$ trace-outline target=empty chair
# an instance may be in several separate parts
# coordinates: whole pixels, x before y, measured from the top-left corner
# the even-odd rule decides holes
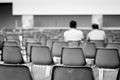
[[[58,36],[58,41],[61,42],[65,41],[64,40],[64,39],[61,35],[59,38]]]
[[[102,40],[93,40],[89,41],[95,43],[96,47],[98,48],[105,47],[106,43]]]
[[[51,50],[54,42],[59,40],[55,39],[47,39],[46,43],[46,47],[47,45],[50,49]]]
[[[4,46],[19,46],[17,42],[15,41],[6,41],[5,43],[4,41]]]
[[[42,44],[39,42],[27,42],[26,45],[26,50],[27,62],[30,62],[31,48],[31,46],[40,46]]]
[[[26,45],[26,54],[29,55],[30,55],[31,47],[32,46],[36,45],[34,46],[40,46],[42,44],[39,42],[27,42]]]
[[[108,43],[107,46],[107,48],[114,48],[118,49],[119,53],[120,56],[120,43]]]
[[[53,64],[53,60],[51,52],[49,48],[50,47],[44,46],[32,46],[31,51],[31,59],[32,63],[31,67],[31,71],[33,74],[34,79],[37,80],[41,80],[50,78],[51,74],[50,76],[51,72],[51,71]]]
[[[92,69],[89,67],[75,67],[71,66],[73,67],[65,66],[55,66],[54,68],[53,66],[52,76],[51,80],[95,80],[94,77]]]
[[[113,49],[111,48],[112,49],[103,48],[99,49],[101,48],[97,49],[97,52],[95,60],[96,67],[97,66],[100,68],[118,68],[120,63],[119,62],[119,54],[117,49]]]
[[[95,58],[96,50],[96,48],[95,43],[81,43],[80,46],[83,50],[84,52],[85,57],[88,58]]]
[[[81,42],[79,41],[68,41],[68,46],[71,47],[79,47],[79,46]]]
[[[99,48],[99,50],[98,48],[96,52],[98,53],[96,53],[95,64],[99,69],[99,79],[102,80],[103,80],[104,72],[105,71],[109,72],[105,74],[108,74],[110,72],[108,71],[113,71],[114,72],[113,75],[107,76],[108,79],[109,77],[111,78],[107,80],[113,80],[115,79],[112,79],[116,77],[115,73],[117,72],[113,70],[117,69],[115,68],[119,68],[120,63],[119,54],[117,49],[114,49],[110,48],[112,49],[103,48]]]
[[[23,64],[24,62],[21,52],[21,49],[17,46],[4,46],[3,48],[2,59],[4,63],[9,64]]]
[[[1,34],[0,36],[0,50],[2,50],[4,42],[4,38]]]
[[[0,80],[33,80],[30,72],[28,67],[27,66],[17,65],[0,65]]]
[[[1,34],[0,36],[0,60],[1,60],[2,48],[3,50],[4,42],[4,38]]]
[[[46,45],[47,37],[41,37],[40,40],[41,45]]]
[[[53,45],[52,52],[53,58],[55,63],[60,63],[60,59],[62,50],[63,47],[68,46],[67,42],[54,42]]]
[[[74,48],[64,47],[62,50],[61,64],[65,65],[74,66],[85,66],[86,62],[85,63],[85,58],[82,48]]]
[[[89,43],[81,43],[80,46],[83,50],[84,54],[86,58],[86,61],[88,65],[93,65],[94,63],[94,61],[96,53],[96,47],[95,43],[91,43],[87,42]]]

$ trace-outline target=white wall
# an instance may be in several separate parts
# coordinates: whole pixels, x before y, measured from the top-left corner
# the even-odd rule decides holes
[[[0,3],[4,3],[2,2],[6,3],[9,2],[13,2],[13,0],[0,0]]]
[[[29,15],[27,14],[42,15],[73,15],[88,14],[120,14],[120,0],[13,0],[13,14],[17,15],[21,14],[25,14]]]

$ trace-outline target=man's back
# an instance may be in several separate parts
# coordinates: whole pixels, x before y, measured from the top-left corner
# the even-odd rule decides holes
[[[71,29],[69,30],[64,32],[64,37],[65,41],[80,41],[84,38],[83,33],[82,31],[75,29]]]
[[[90,40],[105,40],[106,36],[104,31],[97,29],[96,29],[92,30],[92,31],[88,33],[87,39]]]

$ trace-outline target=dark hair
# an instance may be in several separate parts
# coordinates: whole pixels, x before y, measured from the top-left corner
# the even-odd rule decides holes
[[[99,25],[97,24],[92,24],[92,28],[95,29],[99,29]]]
[[[75,23],[77,22],[73,20],[71,21],[70,22],[70,28],[76,28],[77,23]]]

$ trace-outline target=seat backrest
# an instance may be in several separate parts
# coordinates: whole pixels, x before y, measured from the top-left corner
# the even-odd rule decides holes
[[[42,44],[39,42],[27,42],[26,47],[26,51],[27,55],[30,55],[31,50],[31,46],[40,46]]]
[[[55,66],[54,68],[53,66],[52,76],[51,80],[94,80],[94,78],[92,70],[90,67],[71,67],[59,66]]]
[[[27,66],[15,65],[0,65],[0,80],[33,80],[30,72],[28,67]]]
[[[64,39],[61,35],[59,38],[58,36],[58,41],[63,42],[64,40]]]
[[[84,66],[86,64],[85,59],[85,58],[82,48],[72,48],[64,47],[62,50],[62,52],[61,63],[65,65],[76,66]]]
[[[88,58],[95,58],[96,51],[96,47],[95,43],[81,43],[80,46],[83,50],[84,52],[85,57]]]
[[[51,50],[54,42],[59,40],[55,39],[47,39],[46,43],[46,47],[47,45],[50,49]]]
[[[2,58],[4,62],[4,63],[11,64],[20,64],[24,63],[23,58],[21,53],[21,49],[17,46],[4,46],[3,49]]]
[[[96,47],[98,48],[105,47],[105,42],[102,40],[92,40],[89,42],[95,43]]]
[[[79,41],[68,41],[68,46],[71,47],[79,47],[79,46],[81,42]]]
[[[98,48],[96,52],[97,52],[96,55],[95,61],[95,65],[99,67],[100,68],[118,68],[120,64],[119,54],[117,49],[112,49],[102,48]]]
[[[4,43],[4,38],[1,34],[0,36],[0,50],[2,50]]]
[[[54,42],[53,45],[52,52],[53,56],[60,57],[61,57],[61,55],[62,47],[67,46],[68,46],[67,42]]]
[[[31,60],[33,64],[40,65],[49,65],[53,64],[53,61],[51,52],[49,48],[50,47],[44,46],[32,46],[31,51]]]
[[[4,46],[19,46],[17,42],[15,41],[6,41],[4,44]]]
[[[107,46],[107,48],[114,48],[118,49],[119,53],[120,56],[120,43],[108,43]]]
[[[47,37],[41,37],[40,40],[41,45],[46,45]]]

